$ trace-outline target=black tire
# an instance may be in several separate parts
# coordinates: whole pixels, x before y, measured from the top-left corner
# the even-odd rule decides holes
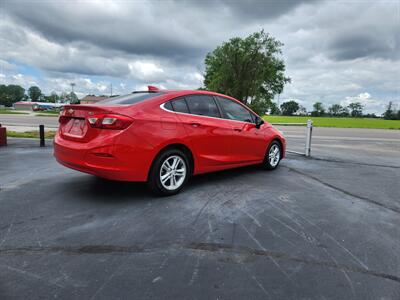
[[[262,166],[264,169],[268,170],[272,170],[276,169],[279,165],[280,161],[282,158],[282,148],[280,143],[279,142],[275,140],[276,141],[272,141],[270,145],[268,147],[265,156]],[[279,153],[279,157],[273,161],[271,161],[269,157],[271,150],[272,149],[278,149]]]
[[[167,196],[174,195],[180,192],[187,182],[191,174],[190,165],[189,160],[186,154],[182,151],[178,149],[169,149],[162,152],[157,156],[153,162],[151,169],[149,173],[147,184],[151,191],[156,194],[162,196]],[[175,189],[167,189],[161,181],[161,169],[165,161],[173,160],[174,157],[178,157],[182,159],[182,163],[184,163],[186,171],[184,178],[181,184]],[[170,180],[171,186],[172,188],[172,183]]]

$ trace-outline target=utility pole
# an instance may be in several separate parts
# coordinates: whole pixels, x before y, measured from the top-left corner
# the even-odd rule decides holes
[[[111,98],[113,94],[113,92],[112,88],[113,90],[112,84],[111,82],[110,87],[111,91],[110,96]]]
[[[75,103],[75,96],[73,100],[72,98],[74,94],[74,87],[76,84],[72,82],[70,83],[71,89],[71,93],[69,98],[70,98],[69,100],[71,104]]]

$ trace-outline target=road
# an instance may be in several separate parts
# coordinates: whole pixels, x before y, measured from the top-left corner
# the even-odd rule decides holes
[[[4,114],[0,114],[0,125],[5,126],[11,130],[16,131],[23,131],[35,129],[40,125],[45,125],[46,128],[54,129],[58,128],[58,117],[50,116],[43,117],[43,116],[26,115],[10,114],[11,115]]]
[[[369,164],[371,167],[376,166],[393,166],[400,167],[400,130],[372,129],[342,128],[327,128],[320,127],[313,128],[311,153],[314,158],[330,159],[344,161],[350,163],[358,163]],[[305,127],[277,126],[284,133],[288,143],[288,149],[304,153],[306,128]]]

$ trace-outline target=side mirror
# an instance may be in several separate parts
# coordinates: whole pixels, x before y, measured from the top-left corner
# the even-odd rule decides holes
[[[255,121],[255,126],[258,130],[264,123],[264,121],[259,117],[257,117]]]

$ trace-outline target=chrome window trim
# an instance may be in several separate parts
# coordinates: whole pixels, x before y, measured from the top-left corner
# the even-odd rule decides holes
[[[178,114],[189,115],[200,117],[209,118],[220,120],[223,120],[237,122],[246,124],[250,124],[255,125],[254,123],[242,121],[236,120],[228,119],[221,117],[220,118],[207,116],[194,114],[172,111],[164,107],[165,103],[174,100],[172,99],[160,104],[160,106],[159,107],[165,111],[172,113]],[[251,113],[250,111],[249,113]]]

